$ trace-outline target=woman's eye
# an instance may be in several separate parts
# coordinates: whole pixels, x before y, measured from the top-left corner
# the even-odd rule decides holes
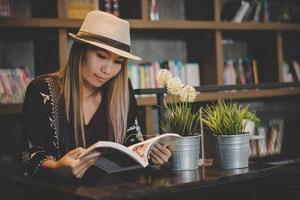
[[[122,64],[124,62],[121,60],[116,60],[115,63],[118,64]]]
[[[97,53],[97,57],[104,59],[106,59],[106,56],[102,54]]]

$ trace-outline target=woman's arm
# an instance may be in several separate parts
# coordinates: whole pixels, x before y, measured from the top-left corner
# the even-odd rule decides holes
[[[79,147],[69,152],[61,158],[59,145],[61,145],[58,136],[58,124],[60,123],[54,114],[59,111],[52,108],[58,108],[57,101],[55,101],[56,97],[54,97],[55,93],[48,88],[49,83],[44,79],[36,79],[28,86],[25,97],[23,107],[23,134],[22,139],[23,161],[27,174],[32,175],[37,175],[46,173],[50,173],[62,177],[72,177],[81,178],[89,167],[95,163],[99,156],[99,154],[95,154],[91,157],[82,159],[78,159],[78,156],[86,150]]]
[[[53,120],[49,115],[49,110],[52,98],[49,94],[47,83],[43,80],[38,79],[31,82],[27,88],[23,105],[23,123],[22,146],[22,160],[24,164],[26,173],[30,175],[35,175],[41,172],[41,164],[47,160],[56,160],[59,155],[59,151],[56,147],[54,135],[51,135],[51,126],[50,121]]]
[[[88,168],[94,164],[99,157],[101,153],[93,154],[93,156],[92,156],[79,159],[78,158],[81,154],[85,152],[86,150],[80,147],[69,152],[59,160],[58,161],[50,160],[43,162],[42,167],[52,171],[56,176],[69,178],[70,177],[82,178]]]

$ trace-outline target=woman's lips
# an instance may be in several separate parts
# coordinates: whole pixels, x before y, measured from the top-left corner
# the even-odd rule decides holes
[[[106,80],[107,79],[100,76],[96,75],[95,76],[98,80],[102,81],[102,82]]]

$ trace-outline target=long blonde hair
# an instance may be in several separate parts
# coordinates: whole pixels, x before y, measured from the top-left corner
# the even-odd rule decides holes
[[[83,79],[81,69],[83,63],[86,57],[86,52],[89,46],[85,44],[77,42],[74,42],[72,46],[67,64],[63,70],[60,73],[63,80],[63,85],[61,89],[62,96],[64,97],[65,107],[65,113],[68,121],[74,131],[76,146],[86,147],[86,143],[84,127],[83,100]],[[126,134],[127,118],[129,103],[128,77],[127,66],[127,59],[125,59],[120,72],[105,84],[105,89],[103,93],[103,97],[106,98],[107,104],[107,121],[109,134],[113,134],[116,142],[123,143]]]

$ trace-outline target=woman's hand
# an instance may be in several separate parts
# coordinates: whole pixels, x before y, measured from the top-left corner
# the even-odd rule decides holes
[[[163,146],[158,143],[155,143],[151,150],[150,157],[151,160],[154,164],[163,165],[165,162],[166,164],[171,156],[171,153],[169,149]]]
[[[79,156],[86,151],[86,149],[79,147],[69,152],[59,160],[58,161],[48,160],[43,163],[43,167],[49,168],[52,169],[55,174],[61,177],[76,178],[82,178],[82,177],[88,168],[94,164],[99,157],[101,153],[95,153],[90,156],[87,156],[79,159]]]

